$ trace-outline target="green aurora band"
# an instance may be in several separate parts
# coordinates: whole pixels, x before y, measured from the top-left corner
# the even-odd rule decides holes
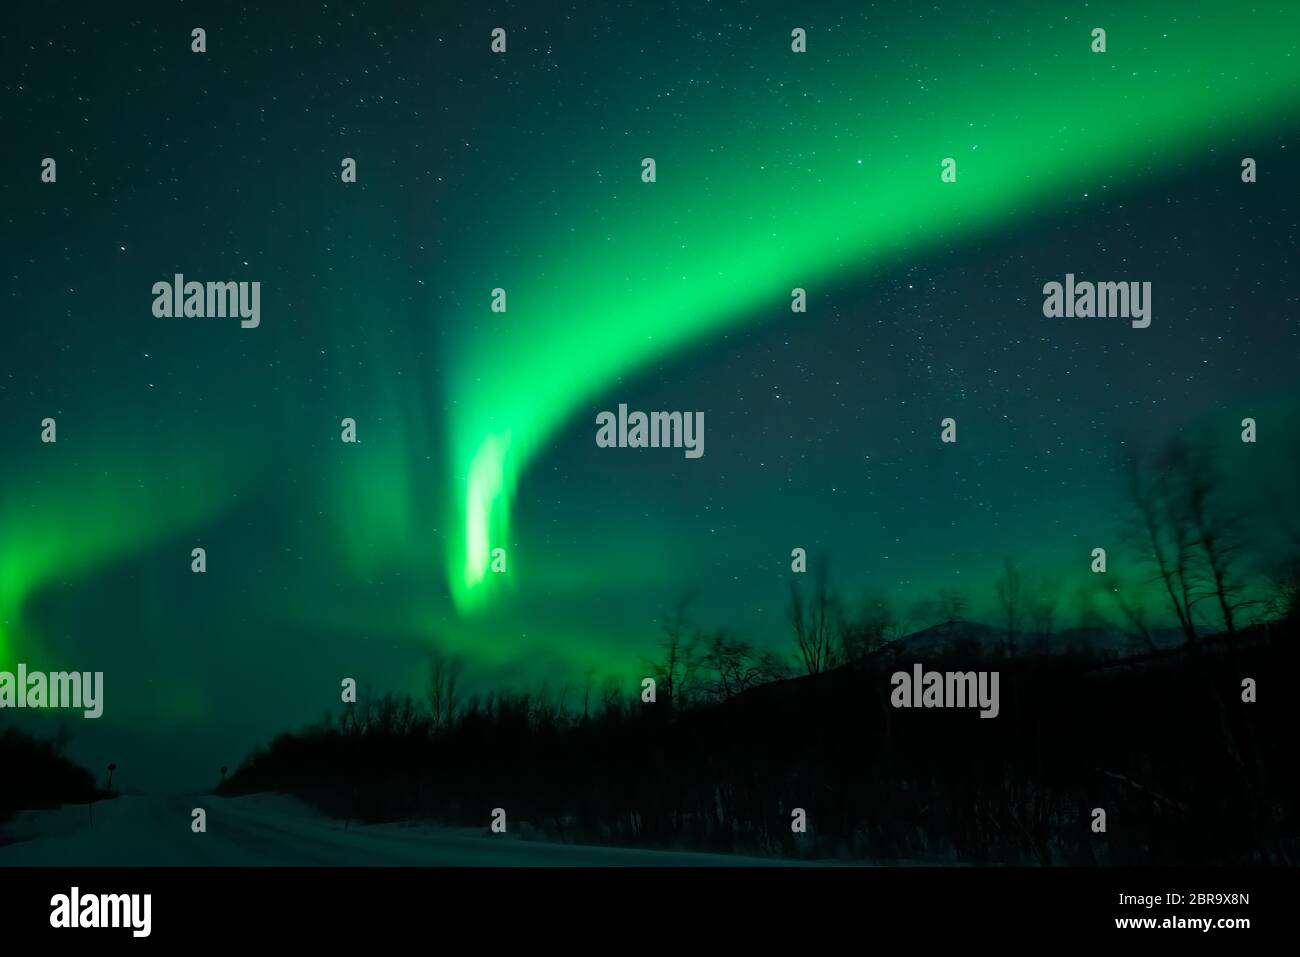
[[[22,609],[27,598],[51,582],[91,573],[116,559],[211,521],[232,504],[232,493],[247,483],[253,468],[228,464],[255,458],[250,451],[231,457],[222,469],[184,445],[184,435],[178,432],[159,442],[163,448],[184,447],[184,452],[141,452],[138,456],[125,449],[86,449],[85,461],[99,464],[98,468],[83,468],[81,461],[63,461],[26,477],[30,484],[22,494],[11,497],[0,527],[0,670],[15,665],[18,653],[29,656],[39,651],[33,635],[22,631]],[[52,455],[61,446],[50,445]]]
[[[1127,5],[1035,33],[1025,27],[1045,18],[1032,4],[922,38],[912,30],[884,55],[872,50],[818,61],[817,50],[836,41],[814,34],[807,55],[786,54],[809,70],[809,86],[777,95],[763,116],[746,115],[716,89],[694,93],[641,138],[619,137],[618,177],[626,181],[608,203],[592,209],[589,184],[576,184],[560,159],[530,158],[532,183],[560,183],[565,230],[540,222],[510,225],[513,249],[467,273],[462,302],[488,312],[488,289],[506,287],[509,309],[467,332],[448,373],[453,510],[446,565],[451,595],[462,614],[482,608],[511,576],[489,574],[491,548],[509,541],[510,507],[523,473],[551,435],[602,390],[651,361],[736,324],[787,313],[791,288],[808,288],[812,309],[828,284],[851,280],[940,243],[1020,217],[1067,205],[1088,190],[1173,169],[1188,154],[1291,119],[1300,97],[1300,6],[1287,4],[1267,13],[1226,8],[1189,17],[1183,4]],[[656,158],[658,183],[639,182],[641,157]],[[1106,28],[1109,52],[1090,52],[1091,27]],[[947,156],[957,160],[957,183],[941,183],[940,163]],[[878,73],[867,83],[857,58],[870,56]],[[477,259],[493,259],[489,239],[472,246]],[[609,158],[609,141],[577,144]],[[1235,176],[1239,155],[1224,154],[1225,176]],[[933,86],[917,95],[918,62]]]
[[[1035,4],[888,31],[889,49],[874,49],[861,34],[810,27],[810,53],[795,56],[778,26],[719,42],[716,85],[690,86],[665,109],[652,87],[608,62],[607,111],[631,129],[557,116],[514,184],[488,184],[494,203],[488,223],[464,222],[442,268],[458,278],[449,292],[443,396],[431,385],[387,374],[411,357],[386,353],[379,336],[362,363],[352,353],[366,328],[384,328],[401,307],[373,294],[402,284],[378,256],[348,274],[356,289],[329,300],[348,409],[373,401],[384,413],[368,422],[364,459],[332,442],[281,450],[322,480],[303,486],[294,541],[346,572],[326,590],[286,565],[275,582],[257,582],[263,603],[299,623],[436,638],[502,664],[519,654],[511,644],[486,642],[472,620],[514,576],[540,573],[512,560],[507,576],[488,573],[491,547],[510,543],[511,504],[527,469],[560,429],[580,416],[594,430],[593,398],[665,356],[746,323],[787,316],[790,289],[805,287],[813,311],[835,283],[852,283],[920,253],[1021,218],[1067,208],[1083,193],[1160,175],[1217,149],[1224,176],[1235,177],[1241,155],[1232,138],[1293,124],[1300,101],[1300,6],[1278,6],[1272,12],[1188,11],[1180,4],[1162,3],[1049,20]],[[23,605],[36,593],[223,517],[263,472],[269,453],[257,431],[227,434],[213,422],[174,422],[139,449],[59,443],[40,452],[75,457],[0,476],[0,668],[36,650]],[[428,548],[444,549],[449,594],[463,621],[449,621],[428,583]],[[285,391],[282,436],[319,411],[312,398]],[[612,542],[602,575],[635,577],[633,546]],[[568,658],[592,659],[600,637],[562,632]],[[400,599],[354,585],[384,576],[403,585]],[[590,573],[576,564],[550,570],[553,579],[576,584]],[[1107,28],[1109,53],[1090,53],[1091,27]],[[509,312],[489,313],[488,292],[507,288]],[[575,157],[609,177],[602,184],[575,174]],[[640,183],[640,160],[655,157],[659,182]],[[285,348],[304,375],[316,373],[311,356]],[[957,160],[957,183],[940,182],[940,161]],[[618,44],[591,56],[618,61]],[[530,91],[517,108],[524,115],[539,94]],[[88,418],[77,427],[84,436],[98,433]]]

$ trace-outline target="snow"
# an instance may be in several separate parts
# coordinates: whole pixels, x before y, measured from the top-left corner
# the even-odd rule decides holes
[[[95,803],[92,811],[85,805],[66,805],[55,810],[22,812],[0,830],[0,866],[229,866],[233,865],[526,866],[784,866],[807,862],[716,854],[587,846],[526,840],[512,834],[491,834],[488,829],[457,828],[428,824],[357,825],[325,817],[301,802],[283,795],[262,794],[223,799],[212,795],[172,796],[132,795]],[[192,809],[200,807],[207,811],[207,833],[191,832]]]

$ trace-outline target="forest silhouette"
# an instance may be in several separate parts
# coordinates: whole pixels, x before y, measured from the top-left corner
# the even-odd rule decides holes
[[[308,730],[279,736],[224,779],[219,794],[286,790],[341,818],[365,821],[425,819],[486,828],[492,808],[506,808],[513,831],[567,841],[859,860],[1069,865],[1297,863],[1297,777],[1293,755],[1294,701],[1267,678],[1294,674],[1300,607],[1300,533],[1280,523],[1289,550],[1279,559],[1251,546],[1252,516],[1228,490],[1219,459],[1208,444],[1180,438],[1129,462],[1123,540],[1127,572],[1095,575],[1098,586],[1068,595],[1005,558],[992,592],[993,624],[966,620],[971,597],[950,587],[899,609],[878,595],[849,610],[822,563],[792,581],[785,611],[788,648],[760,648],[725,629],[705,630],[692,622],[689,596],[661,617],[661,637],[642,674],[655,680],[652,704],[638,685],[589,671],[574,686],[465,695],[461,661],[437,652],[431,658],[426,696],[367,694]],[[963,709],[896,710],[890,706],[890,675],[916,662],[938,669],[998,669],[1002,683],[1002,714],[991,722]],[[1078,623],[1058,628],[1067,599]],[[799,809],[806,813],[806,833],[790,826]]]

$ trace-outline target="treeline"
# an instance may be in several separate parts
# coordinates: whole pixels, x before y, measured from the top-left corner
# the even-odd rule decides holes
[[[1037,653],[1049,653],[1062,619],[1071,619],[1079,628],[1122,633],[1135,646],[1158,651],[1156,636],[1168,622],[1187,643],[1222,633],[1231,637],[1243,628],[1274,621],[1294,621],[1300,613],[1300,518],[1272,496],[1247,494],[1242,482],[1231,479],[1222,447],[1205,436],[1180,435],[1144,453],[1127,453],[1124,459],[1124,509],[1117,528],[1102,538],[1106,547],[1091,554],[1091,574],[1083,574],[1089,555],[1074,557],[1079,572],[1068,587],[1058,576],[1027,573],[1013,557],[1004,557],[989,600],[977,612],[1005,633],[1004,653],[1013,657],[1030,647]],[[943,586],[932,594],[901,603],[869,588],[857,602],[849,602],[831,583],[824,558],[805,576],[792,576],[786,614],[791,643],[790,666],[797,672],[813,674],[868,656],[888,642],[937,625],[965,620],[973,605],[968,592]],[[1297,479],[1296,462],[1288,461],[1288,472]],[[1240,460],[1236,471],[1249,474]],[[1237,443],[1249,455],[1250,444]]]
[[[889,705],[889,670],[849,666],[755,688],[725,701],[676,711],[606,695],[584,714],[540,693],[474,695],[435,718],[432,704],[392,695],[369,699],[304,733],[280,736],[223,784],[223,794],[283,789],[339,817],[373,821],[425,818],[486,829],[492,808],[505,808],[512,832],[527,828],[558,840],[869,860],[1044,864],[1192,864],[1296,863],[1297,769],[1292,759],[1296,706],[1288,694],[1266,680],[1296,666],[1295,628],[1250,629],[1185,650],[1102,667],[1040,659],[1008,661],[1001,666],[1001,715],[990,721],[964,709],[896,710]],[[1243,702],[1242,676],[1262,678],[1258,702]],[[796,808],[807,812],[807,834],[791,828]],[[1106,811],[1106,831],[1094,832],[1094,808]]]
[[[851,607],[831,583],[824,560],[793,579],[785,611],[788,644],[763,648],[726,629],[704,630],[691,623],[687,599],[662,618],[662,637],[637,679],[653,678],[653,691],[590,670],[578,684],[526,693],[463,694],[460,662],[435,654],[425,697],[369,696],[303,733],[280,736],[222,784],[224,793],[288,790],[341,817],[375,821],[420,818],[484,827],[493,808],[504,808],[512,824],[564,840],[863,859],[1065,864],[1296,863],[1297,775],[1290,733],[1297,724],[1295,700],[1268,678],[1293,672],[1300,629],[1300,563],[1268,556],[1300,553],[1300,537],[1283,522],[1272,522],[1278,540],[1266,549],[1208,447],[1180,439],[1130,463],[1129,513],[1104,574],[1084,574],[1072,592],[1005,559],[989,599],[993,625],[964,625],[970,598],[951,588],[902,606],[876,594]],[[890,706],[889,675],[918,646],[927,670],[996,668],[1001,674],[1001,713],[989,721],[965,709],[897,710]],[[1058,621],[1070,611],[1085,631],[1122,632],[1143,654],[1113,663],[1071,651]],[[1181,648],[1154,640],[1159,620],[1174,622]],[[957,642],[916,645],[938,627]],[[807,813],[808,833],[791,830],[796,809]],[[1245,680],[1258,682],[1258,700],[1246,700]]]
[[[6,820],[19,810],[57,807],[66,803],[85,803],[108,795],[98,788],[91,772],[73,762],[64,753],[65,742],[62,738],[42,739],[16,728],[6,728],[0,732],[0,821]]]

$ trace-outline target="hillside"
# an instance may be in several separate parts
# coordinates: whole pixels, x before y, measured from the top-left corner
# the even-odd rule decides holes
[[[1298,663],[1291,634],[1244,631],[1234,643],[1222,640],[1126,659],[1022,658],[999,661],[1001,707],[996,721],[964,709],[896,709],[890,705],[890,675],[898,666],[957,664],[974,639],[994,648],[994,632],[970,625],[943,634],[961,644],[950,656],[919,653],[941,639],[925,632],[858,665],[763,685],[729,700],[679,709],[622,702],[582,719],[528,695],[499,695],[468,703],[449,727],[434,735],[413,701],[388,698],[333,724],[279,737],[231,775],[223,794],[286,790],[339,817],[373,821],[427,819],[481,827],[494,807],[555,840],[823,858],[997,863],[1214,864],[1294,861],[1298,847],[1285,822],[1295,819],[1299,786],[1288,729],[1297,726],[1295,700],[1270,688],[1250,704],[1241,700],[1241,678],[1285,674]],[[1111,827],[1101,835],[1090,829],[1094,808],[1106,810]],[[807,833],[794,833],[790,824],[799,809],[807,815]]]

